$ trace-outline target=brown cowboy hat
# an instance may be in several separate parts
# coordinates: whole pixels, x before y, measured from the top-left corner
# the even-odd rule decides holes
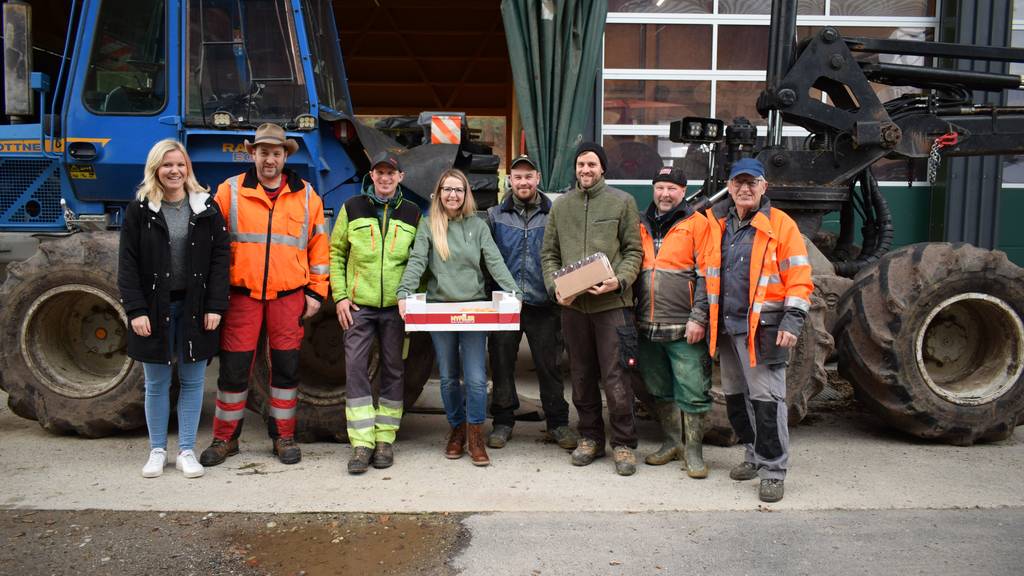
[[[259,144],[279,145],[284,147],[288,155],[292,155],[298,150],[299,146],[295,139],[287,138],[284,129],[279,125],[272,123],[264,123],[257,128],[253,142],[246,140],[243,141],[246,151],[251,155],[255,146]]]

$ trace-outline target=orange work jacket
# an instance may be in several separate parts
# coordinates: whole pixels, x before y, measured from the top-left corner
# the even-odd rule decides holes
[[[230,285],[234,288],[244,288],[252,298],[271,300],[286,292],[307,288],[309,294],[322,300],[327,296],[329,281],[329,240],[324,218],[322,201],[311,185],[291,170],[284,170],[286,182],[274,201],[269,198],[256,175],[255,168],[231,178],[219,185],[215,199],[226,219],[231,245]]]
[[[654,226],[653,219],[654,213],[650,208],[641,220],[640,231],[643,259],[637,282],[637,317],[643,322],[652,323],[685,324],[690,318],[705,325],[707,310],[694,308],[696,304],[700,308],[705,304],[703,294],[697,294],[698,280],[702,275],[703,255],[707,235],[708,223],[703,213],[695,212],[677,221],[665,234],[659,251],[655,256],[654,239],[648,226]]]
[[[748,324],[748,347],[751,366],[756,366],[755,338],[762,312],[781,312],[790,307],[810,312],[810,296],[813,290],[812,271],[806,248],[796,223],[783,211],[769,207],[769,217],[760,209],[750,223],[756,230],[750,257],[750,274]],[[729,211],[708,209],[709,234],[706,246],[705,271],[710,320],[709,352],[714,355],[717,341],[721,284],[721,246]]]

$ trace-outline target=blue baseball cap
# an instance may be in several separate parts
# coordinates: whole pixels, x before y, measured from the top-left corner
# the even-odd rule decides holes
[[[730,180],[741,174],[747,174],[757,178],[764,178],[765,172],[764,167],[759,160],[752,158],[742,158],[732,165],[729,177]]]

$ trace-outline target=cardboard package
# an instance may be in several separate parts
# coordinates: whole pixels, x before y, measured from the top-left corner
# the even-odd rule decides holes
[[[491,301],[484,301],[449,303],[427,302],[425,293],[415,294],[406,299],[406,311],[405,324],[407,332],[426,331],[519,331],[521,302],[510,292],[493,291]]]
[[[598,284],[615,276],[614,271],[606,255],[602,252],[598,252],[581,260],[563,267],[554,274],[554,281],[557,295],[563,299],[575,296]]]

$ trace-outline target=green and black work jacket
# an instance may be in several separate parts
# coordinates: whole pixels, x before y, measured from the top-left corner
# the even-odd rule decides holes
[[[397,305],[396,291],[407,264],[421,214],[419,207],[415,203],[403,199],[403,192],[400,186],[393,197],[385,202],[376,197],[371,184],[364,188],[363,194],[351,198],[342,205],[331,236],[330,249],[331,291],[336,302],[347,298],[359,306],[388,307]]]

